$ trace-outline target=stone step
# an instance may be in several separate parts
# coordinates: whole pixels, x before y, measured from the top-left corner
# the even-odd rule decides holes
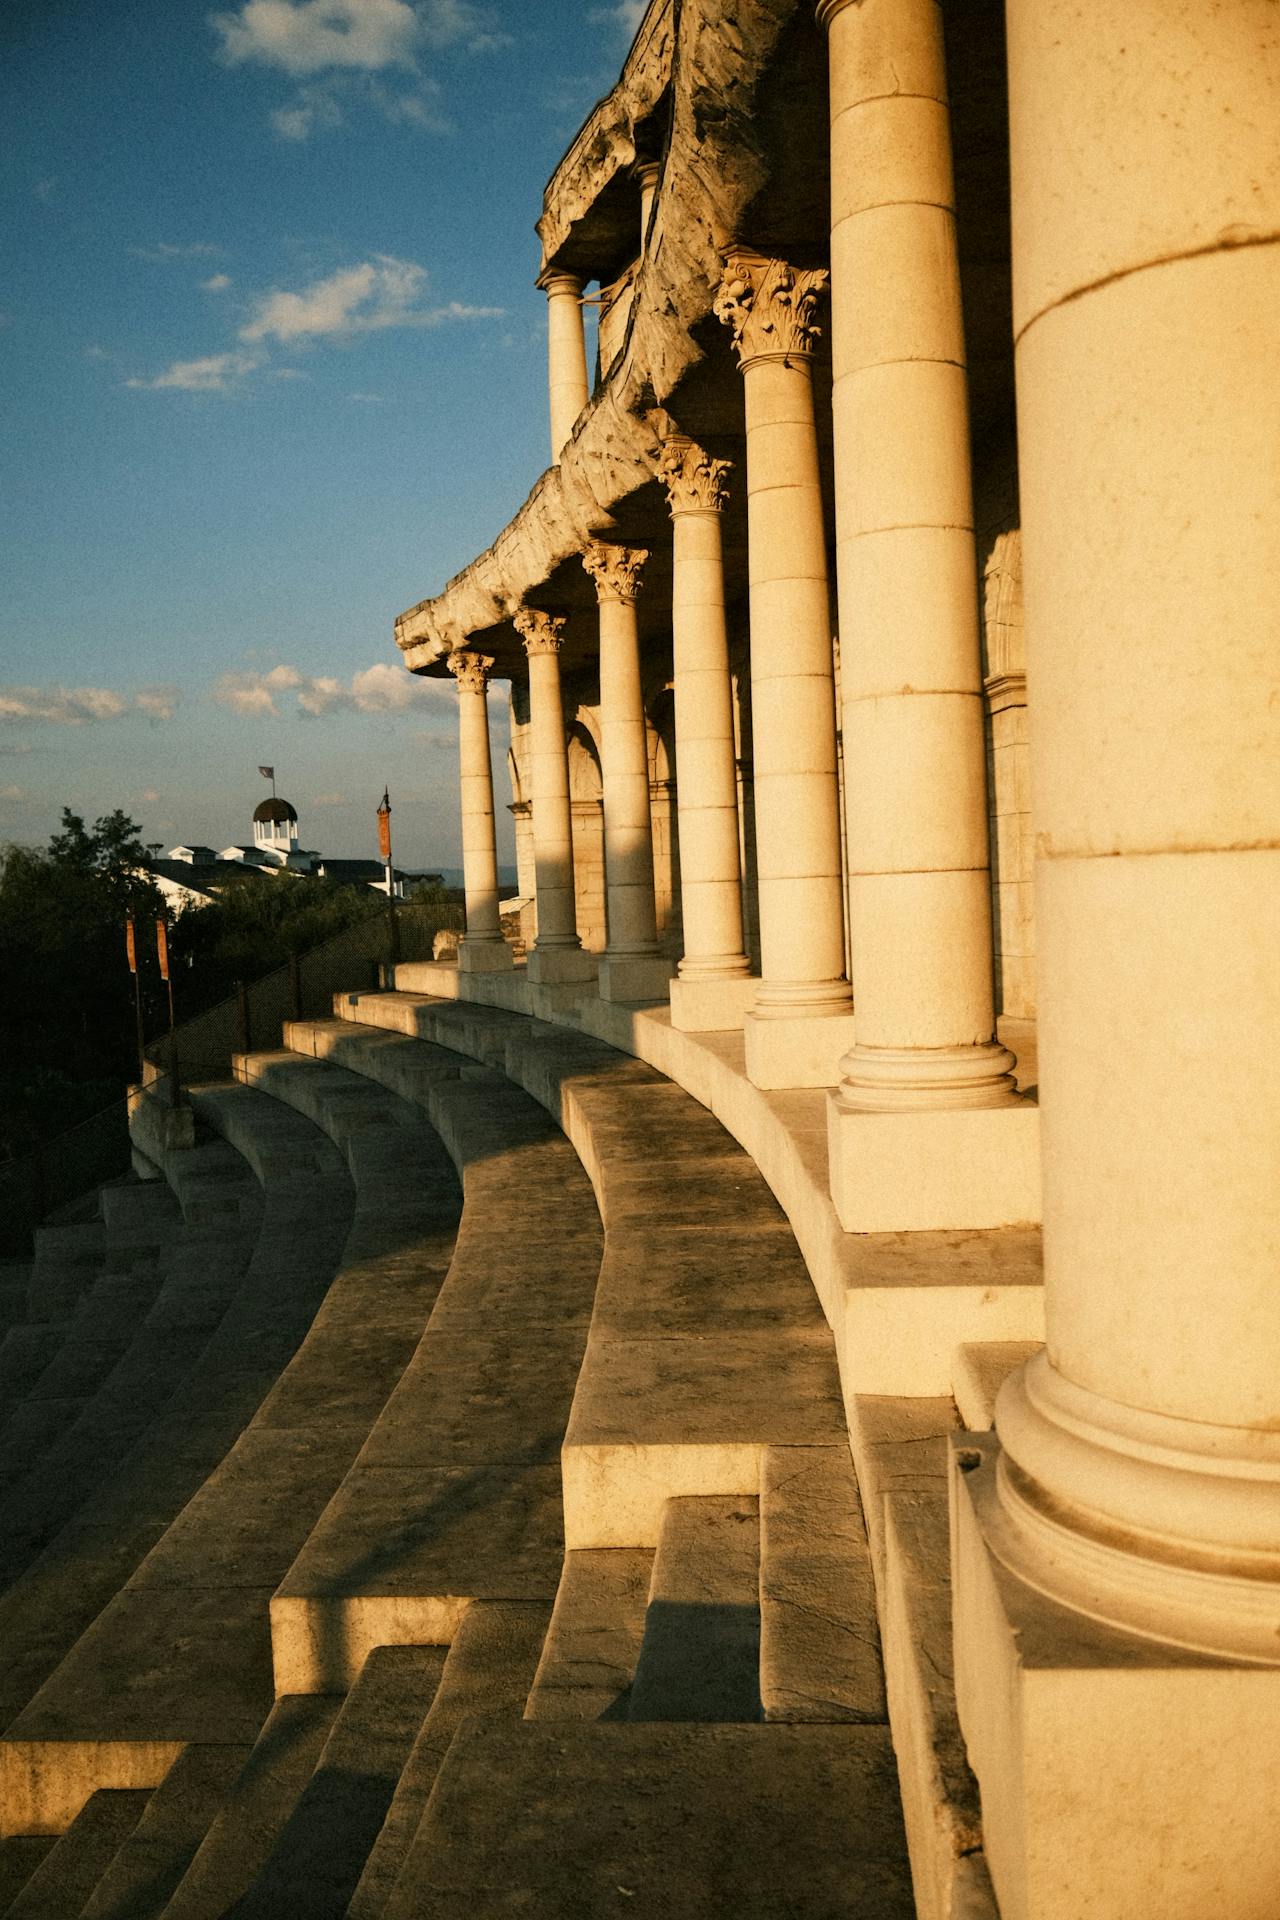
[[[281,1691],[338,1691],[350,1685],[369,1651],[378,1644],[450,1642],[471,1600],[502,1598],[552,1601],[562,1559],[560,1452],[586,1340],[600,1257],[600,1227],[590,1187],[560,1133],[527,1097],[498,1078],[484,1084],[435,1075],[422,1090],[428,1112],[461,1173],[464,1209],[451,1264],[424,1335],[353,1465],[271,1602],[276,1684]],[[311,1043],[322,1023],[304,1023]]]
[[[474,1718],[518,1720],[532,1683],[548,1624],[550,1609],[547,1604],[479,1600],[468,1608],[449,1647],[439,1685],[402,1770],[382,1826],[370,1852],[347,1911],[347,1920],[380,1920],[413,1845],[442,1764],[460,1727]]]
[[[642,1642],[654,1555],[649,1549],[597,1549],[566,1552],[550,1625],[523,1717],[540,1720],[610,1720],[626,1718],[631,1689]]]
[[[250,1889],[267,1862],[314,1770],[343,1703],[338,1697],[282,1697],[272,1707],[244,1765],[163,1910],[164,1920],[221,1920]]]
[[[263,1169],[270,1210],[283,1189],[283,1220],[290,1242],[277,1248],[271,1279],[277,1293],[290,1270],[299,1287],[329,1282],[305,1336],[227,1455],[16,1721],[0,1751],[20,1817],[54,1824],[91,1766],[100,1769],[96,1784],[150,1784],[186,1742],[251,1736],[271,1697],[269,1604],[270,1597],[345,1473],[413,1351],[447,1265],[458,1199],[451,1171],[420,1118],[401,1112],[391,1096],[321,1063],[290,1058],[275,1065],[280,1088],[298,1097],[301,1078],[317,1111],[374,1093],[383,1119],[372,1131],[384,1149],[362,1161],[370,1177],[357,1181],[353,1216],[351,1183],[331,1141],[312,1122],[261,1092],[244,1090],[218,1107]],[[334,1222],[348,1229],[338,1272],[331,1274],[327,1245]],[[182,1651],[157,1668],[146,1652],[155,1638],[172,1638]],[[320,1272],[306,1233],[318,1224],[322,1234]],[[71,1757],[88,1742],[94,1747],[92,1761]]]
[[[146,1792],[94,1792],[67,1831],[41,1861],[9,1907],[7,1920],[73,1920],[124,1840],[136,1826],[145,1809],[148,1797]]]
[[[648,1067],[595,1039],[500,1009],[403,993],[336,996],[335,1007],[352,1022],[387,1032],[409,1030],[502,1066],[560,1123],[590,1175],[608,1230],[593,1323],[564,1449],[566,1545],[571,1549],[655,1546],[664,1503],[672,1497],[733,1493],[758,1496],[764,1447],[845,1444],[846,1432],[832,1340],[790,1228],[752,1163],[703,1107]]]
[[[756,1722],[763,1717],[760,1689],[760,1535],[758,1499],[706,1496],[667,1501],[651,1575],[642,1642],[626,1713],[630,1721]]]
[[[444,1648],[403,1646],[374,1649],[340,1710],[316,1766],[262,1870],[234,1910],[238,1920],[341,1920],[384,1823],[403,1768],[431,1707],[447,1657]]]
[[[150,1794],[139,1823],[124,1840],[87,1899],[77,1920],[158,1920],[247,1763],[252,1747],[244,1744],[192,1745],[183,1752],[159,1786]]]
[[[7,1914],[13,1901],[43,1860],[56,1844],[59,1836],[48,1835],[0,1840],[0,1915]]]
[[[883,1722],[888,1718],[870,1546],[848,1444],[819,1448],[770,1448],[765,1451],[760,1496],[760,1689],[765,1720],[785,1722]]]
[[[996,1397],[1006,1378],[1040,1351],[1042,1342],[1008,1342],[964,1343],[956,1349],[953,1364],[953,1393],[962,1426],[969,1431],[980,1431],[994,1426]]]
[[[523,1913],[554,1920],[625,1913],[629,1920],[778,1920],[786,1914],[833,1920],[915,1920],[891,1740],[885,1728],[529,1722],[476,1717],[458,1731],[382,1920],[507,1920]]]

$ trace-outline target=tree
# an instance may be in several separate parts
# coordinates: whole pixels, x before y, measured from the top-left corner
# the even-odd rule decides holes
[[[83,818],[64,808],[61,828],[44,851],[10,844],[0,855],[0,1152],[10,1157],[82,1120],[120,1096],[136,1069],[132,984],[125,959],[124,919],[131,910],[146,930],[163,909],[162,897],[140,868],[145,856],[138,825],[118,809],[87,828]]]

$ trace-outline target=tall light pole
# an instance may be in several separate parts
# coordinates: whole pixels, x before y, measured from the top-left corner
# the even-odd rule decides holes
[[[395,906],[394,873],[392,854],[389,790],[384,787],[384,794],[377,812],[380,854],[384,863],[388,906],[390,947],[389,954],[390,961],[393,966],[399,961],[399,930]]]

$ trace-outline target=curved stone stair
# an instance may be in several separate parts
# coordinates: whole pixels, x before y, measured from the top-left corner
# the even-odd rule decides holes
[[[159,1264],[163,1244],[173,1238],[182,1216],[172,1193],[160,1183],[125,1183],[103,1189],[99,1197],[104,1227],[103,1262],[92,1284],[83,1291],[45,1368],[30,1383],[21,1402],[11,1408],[0,1434],[0,1490],[23,1478],[61,1431],[65,1431],[127,1349],[163,1282]]]
[[[344,1162],[317,1128],[260,1094],[234,1086],[200,1093],[198,1108],[255,1165],[268,1202],[250,1268],[253,1284],[240,1289],[204,1349],[202,1365],[169,1416],[184,1411],[197,1429],[208,1415],[215,1461],[201,1460],[203,1484],[140,1561],[9,1729],[0,1747],[6,1832],[58,1830],[94,1787],[154,1786],[190,1740],[252,1740],[271,1699],[266,1607],[271,1590],[365,1429],[329,1419],[323,1403],[334,1369],[332,1334],[320,1337],[308,1357],[306,1336],[330,1287],[351,1225],[353,1192]],[[110,1558],[116,1537],[78,1542],[86,1557]],[[322,1377],[310,1396],[305,1385],[311,1358],[321,1356]],[[127,1525],[127,1497],[111,1522]]]

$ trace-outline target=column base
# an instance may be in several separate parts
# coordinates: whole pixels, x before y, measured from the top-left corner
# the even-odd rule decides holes
[[[572,982],[595,981],[598,963],[597,956],[585,951],[580,946],[542,947],[536,946],[528,953],[526,978],[533,985],[558,985]]]
[[[612,954],[607,951],[598,959],[598,989],[600,999],[612,1002],[639,1002],[665,999],[677,962],[663,954]]]
[[[1200,1920],[1211,1912],[1258,1916],[1273,1913],[1280,1876],[1280,1771],[1264,1760],[1280,1750],[1280,1667],[1240,1664],[1130,1635],[1074,1613],[1023,1583],[991,1550],[1003,1520],[995,1482],[1000,1446],[994,1433],[951,1436],[952,1573],[956,1680],[960,1722],[981,1792],[985,1851],[1003,1920],[1124,1920],[1157,1912],[1163,1920]]]
[[[1021,1097],[997,1107],[869,1112],[844,1107],[834,1093],[827,1104],[830,1195],[845,1232],[932,1231],[959,1228],[980,1229],[1039,1223],[1041,1216],[1041,1190],[1039,1106]]]
[[[671,1019],[673,1027],[682,1032],[709,1032],[735,1030],[742,1027],[745,1016],[753,1005],[759,981],[746,974],[719,978],[675,977],[670,984]]]
[[[474,973],[508,972],[514,965],[512,952],[505,939],[499,936],[477,937],[464,936],[457,949],[457,961],[460,971]]]
[[[753,1085],[764,1090],[831,1087],[839,1080],[841,1055],[854,1043],[854,1013],[800,1014],[782,1019],[752,1011],[743,1016],[746,1075]]]

